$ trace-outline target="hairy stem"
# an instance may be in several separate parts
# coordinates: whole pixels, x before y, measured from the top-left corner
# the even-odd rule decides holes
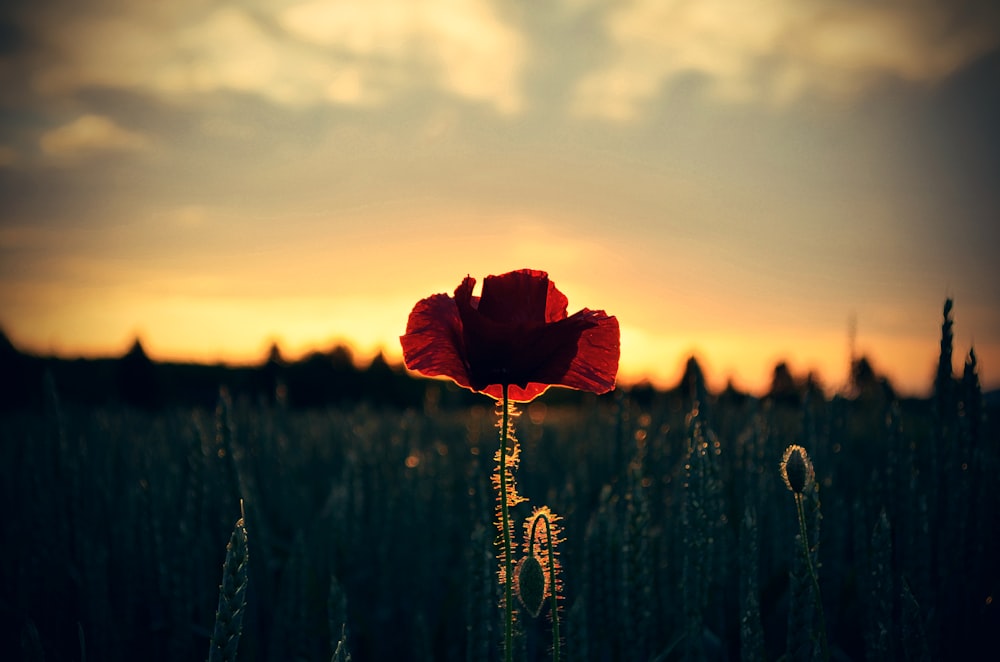
[[[800,530],[800,539],[802,543],[802,548],[813,587],[814,603],[819,615],[820,638],[823,660],[828,662],[830,658],[828,647],[825,625],[825,618],[823,610],[822,601],[818,580],[812,561],[807,534],[803,504],[803,497],[801,493],[795,492],[794,496],[796,504]]]
[[[513,580],[511,538],[509,521],[506,458],[508,438],[509,412],[508,385],[504,384],[502,388],[503,400],[503,405],[500,438],[500,493],[504,562],[505,575],[504,596],[505,622],[504,655],[505,662],[512,662],[513,605],[512,598],[512,584]]]

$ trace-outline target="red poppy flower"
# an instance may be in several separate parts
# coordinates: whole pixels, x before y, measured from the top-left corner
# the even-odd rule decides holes
[[[508,385],[509,400],[521,402],[530,401],[551,386],[560,386],[600,393],[614,388],[620,353],[619,327],[617,319],[601,310],[584,309],[567,317],[568,299],[552,283],[545,272],[525,269],[485,278],[480,297],[472,296],[475,279],[467,276],[451,296],[436,294],[417,303],[409,317],[406,332],[401,338],[405,365],[427,376],[447,376],[462,386],[501,400],[503,384]]]

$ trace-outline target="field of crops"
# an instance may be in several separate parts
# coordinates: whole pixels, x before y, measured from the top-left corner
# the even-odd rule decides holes
[[[49,383],[43,407],[0,415],[0,496],[6,505],[0,524],[0,658],[7,660],[205,660],[213,637],[227,546],[243,507],[248,556],[239,661],[326,660],[349,653],[353,660],[500,660],[502,642],[491,475],[498,439],[493,401],[470,407],[445,407],[440,395],[452,388],[428,379],[424,407],[400,409],[363,404],[307,409],[221,394],[216,409],[176,408],[152,412],[122,407],[80,407],[60,399],[58,384]],[[565,660],[821,660],[827,640],[830,659],[883,660],[981,659],[1000,631],[1000,489],[999,413],[984,407],[973,358],[962,375],[939,374],[932,399],[899,401],[877,388],[827,399],[815,390],[787,399],[708,393],[697,378],[672,393],[620,389],[608,396],[542,397],[523,408],[515,426],[522,445],[517,489],[529,501],[514,509],[518,522],[544,502],[563,518],[561,632]],[[783,452],[790,443],[805,447],[815,468],[815,485],[803,495],[805,526],[820,591],[816,596],[802,549],[795,500],[778,473]],[[550,660],[550,613],[518,616],[515,660]],[[950,366],[951,350],[948,336],[941,353]]]

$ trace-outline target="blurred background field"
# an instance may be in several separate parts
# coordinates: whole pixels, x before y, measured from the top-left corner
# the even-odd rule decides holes
[[[73,365],[20,355],[8,343],[4,358],[5,409],[0,417],[0,496],[7,506],[0,524],[0,654],[11,660],[205,660],[215,616],[226,544],[244,503],[250,562],[240,660],[329,660],[345,623],[353,660],[497,660],[500,640],[489,473],[498,438],[492,401],[440,381],[416,380],[386,363],[332,377],[336,357],[314,358],[320,382],[302,376],[311,368],[279,361],[242,371],[152,364],[137,347],[122,360]],[[777,366],[770,393],[708,392],[697,361],[689,362],[682,382],[669,391],[634,385],[600,397],[554,389],[521,409],[519,491],[532,501],[515,509],[519,520],[543,502],[565,518],[563,619],[566,660],[813,659],[816,618],[798,562],[795,505],[777,470],[785,446],[800,443],[813,458],[819,489],[806,500],[832,659],[974,659],[989,646],[1000,620],[996,603],[1000,590],[1000,493],[994,487],[1000,464],[1000,411],[995,394],[982,394],[973,353],[952,376],[951,321],[944,319],[940,371],[929,399],[899,398],[863,357],[855,360],[853,383],[834,396]],[[522,659],[546,659],[548,620],[525,622],[519,646]]]

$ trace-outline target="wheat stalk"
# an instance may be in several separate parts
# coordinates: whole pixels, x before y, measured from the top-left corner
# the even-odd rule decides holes
[[[246,591],[248,580],[248,561],[247,534],[242,516],[236,523],[227,547],[214,630],[211,638],[208,662],[232,662],[236,660],[238,644],[242,631],[242,624],[246,603]]]

